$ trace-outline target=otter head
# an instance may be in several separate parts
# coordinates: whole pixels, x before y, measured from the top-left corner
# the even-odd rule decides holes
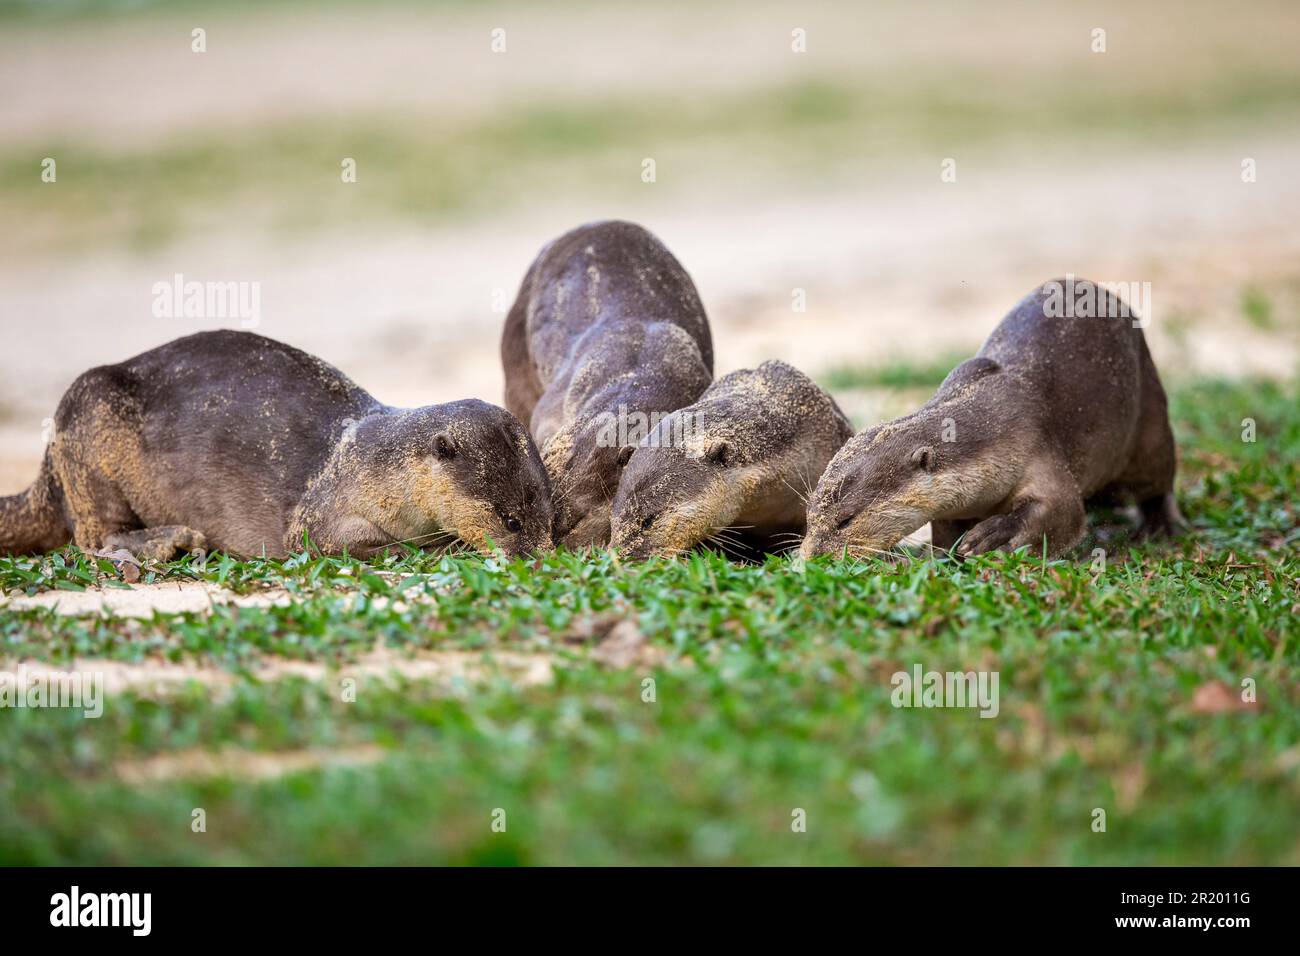
[[[662,420],[658,428],[635,447],[622,448],[621,456],[626,462],[612,510],[612,546],[627,558],[640,561],[654,554],[674,555],[691,548],[735,522],[745,499],[745,486],[752,480],[734,439],[724,434],[701,432],[683,441],[674,439],[683,433],[676,420],[685,413],[680,410]]]
[[[900,540],[930,520],[941,459],[930,436],[889,422],[856,435],[834,456],[809,500],[806,534],[799,553],[805,558],[828,553],[858,556],[891,548]]]
[[[511,556],[551,550],[553,510],[549,481],[537,449],[525,427],[505,409],[473,399],[437,407],[453,411],[432,434],[428,442],[427,501],[438,517],[439,525],[479,551],[489,551],[495,546]]]
[[[608,544],[610,534],[610,508],[626,459],[617,443],[607,439],[608,429],[600,418],[587,421],[571,422],[554,434],[544,445],[542,460],[552,483],[554,503],[553,535],[555,544],[574,549]]]
[[[435,548],[451,544],[457,539],[484,553],[498,548],[510,556],[549,550],[552,509],[549,482],[534,444],[519,421],[506,410],[475,399],[404,411],[379,413],[358,423],[340,444],[341,475],[346,476],[347,519],[352,527],[369,529],[367,533],[348,535],[374,550],[396,544]]]
[[[974,517],[997,505],[1010,493],[1014,477],[1023,460],[1022,448],[1030,430],[1030,412],[1022,406],[1019,391],[1005,377],[1000,364],[983,356],[959,364],[942,383],[933,399],[915,413],[855,434],[833,457],[809,501],[806,534],[799,553],[806,559],[818,554],[847,554],[857,557],[887,550],[932,520]],[[1004,419],[1016,427],[1004,429],[995,426]]]
[[[857,557],[885,551],[932,520],[972,517],[1000,502],[1011,490],[1010,477],[1018,457],[1010,448],[993,447],[985,418],[950,402],[926,407],[915,414],[870,428],[849,440],[832,459],[809,501],[806,533],[800,552],[805,559],[818,554],[846,554]]]

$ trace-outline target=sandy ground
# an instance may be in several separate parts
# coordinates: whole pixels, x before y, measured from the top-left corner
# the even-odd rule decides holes
[[[553,679],[553,660],[546,655],[509,652],[422,651],[409,656],[379,647],[350,663],[338,665],[267,656],[247,668],[251,677],[261,683],[295,677],[320,683],[330,677],[363,681],[428,680],[446,689],[503,677],[520,686],[547,684]],[[128,692],[149,696],[167,694],[194,682],[217,691],[229,690],[240,677],[231,671],[204,665],[157,660],[131,663],[107,659],[80,658],[64,664],[27,660],[0,662],[5,672],[24,672],[30,680],[70,673],[96,675],[106,696]]]
[[[80,616],[108,614],[125,618],[150,618],[156,610],[163,613],[206,613],[218,606],[245,607],[288,606],[296,597],[284,588],[273,587],[241,594],[208,582],[186,581],[146,584],[136,583],[128,587],[88,588],[83,591],[49,590],[30,595],[17,592],[8,594],[0,593],[0,610],[18,610],[47,609],[61,615]],[[345,601],[363,600],[371,606],[403,611],[413,603],[436,603],[437,594],[410,588],[401,600],[391,600],[382,596],[368,597],[356,591],[343,592]]]
[[[0,595],[0,610],[52,609],[58,614],[75,616],[111,614],[117,617],[148,618],[156,611],[163,613],[204,613],[219,605],[242,607],[286,606],[292,601],[289,592],[279,589],[241,594],[204,582],[180,582],[151,585],[136,585],[129,588],[91,588],[80,592],[56,590],[45,591],[32,595],[18,594]]]
[[[290,774],[313,770],[364,766],[381,761],[387,752],[375,745],[361,745],[350,747],[319,748],[287,751],[250,751],[232,747],[211,751],[196,748],[117,763],[113,773],[123,782],[133,786],[147,786],[174,780],[196,780],[216,778],[228,778],[250,781],[270,780]]]
[[[188,130],[277,122],[308,116],[339,118],[400,104],[415,113],[452,117],[536,99],[592,100],[630,93],[668,91],[687,97],[720,94],[753,86],[756,76],[773,85],[803,75],[843,72],[886,77],[905,76],[912,65],[996,70],[1005,59],[1008,38],[1015,39],[1016,69],[1055,71],[1064,64],[1087,69],[1091,29],[1107,28],[1114,57],[1159,79],[1179,50],[1202,47],[1208,34],[1216,51],[1250,50],[1257,61],[1293,57],[1294,11],[1288,0],[1253,0],[1250,17],[1219,0],[1179,0],[1177,16],[1161,5],[1099,0],[1080,5],[1027,3],[973,4],[958,0],[874,0],[869,5],[830,0],[645,5],[587,2],[360,5],[310,7],[310,16],[294,6],[170,11],[160,4],[148,17],[110,18],[64,26],[52,37],[43,23],[6,22],[0,40],[0,141],[54,141],[72,130],[81,139],[137,145]],[[1178,57],[1178,82],[1193,82],[1223,68],[1219,56],[1194,60]],[[207,30],[207,53],[191,53],[191,30]],[[791,54],[791,32],[806,30],[806,54]],[[506,53],[491,51],[492,30],[505,29]]]

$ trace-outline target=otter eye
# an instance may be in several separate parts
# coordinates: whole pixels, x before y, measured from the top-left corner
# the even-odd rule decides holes
[[[640,521],[640,526],[643,531],[648,530],[654,523],[656,519],[656,515],[648,515]]]
[[[842,531],[848,528],[848,526],[853,522],[853,514],[843,519],[837,524],[836,529],[838,531]]]
[[[505,525],[508,531],[512,533],[517,533],[523,529],[521,523],[517,518],[510,516],[505,519]]]

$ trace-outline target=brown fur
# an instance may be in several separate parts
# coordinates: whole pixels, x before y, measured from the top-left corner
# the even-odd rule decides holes
[[[893,547],[901,538],[931,521],[934,546],[967,554],[1029,546],[1059,555],[1076,545],[1085,533],[1085,505],[1137,501],[1143,509],[1145,533],[1169,533],[1183,525],[1173,495],[1176,453],[1163,390],[1141,331],[1108,291],[1095,289],[1105,317],[1057,317],[1046,314],[1046,284],[1022,300],[997,327],[976,357],[957,367],[920,411],[856,434],[833,459],[810,502],[807,535],[800,553],[871,553]]]
[[[167,559],[177,551],[209,547],[242,556],[281,556],[302,546],[305,534],[323,552],[368,553],[405,540],[418,547],[447,544],[457,538],[482,549],[490,539],[512,554],[549,546],[550,492],[538,453],[521,424],[504,410],[475,400],[408,410],[385,407],[334,368],[298,350],[251,333],[222,331],[185,337],[119,364],[93,369],[79,377],[62,399],[55,417],[56,432],[36,483],[25,493],[0,500],[0,552],[42,552],[74,540],[82,549],[124,548],[144,558]]]
[[[807,494],[834,454],[852,434],[851,426],[832,398],[798,370],[780,361],[767,361],[757,368],[730,373],[708,388],[699,401],[670,415],[630,453],[613,506],[613,545],[634,560],[654,554],[676,554],[707,541],[736,557],[749,558],[766,551],[789,549],[804,529]]]
[[[631,223],[612,221],[584,225],[546,245],[529,269],[506,322],[501,345],[507,408],[529,425],[553,484],[555,499],[555,541],[570,547],[606,544],[609,539],[609,511],[621,472],[618,449],[597,442],[602,420],[622,412],[666,414],[695,400],[710,383],[713,360],[711,338],[705,312],[690,277],[666,248],[646,230]]]

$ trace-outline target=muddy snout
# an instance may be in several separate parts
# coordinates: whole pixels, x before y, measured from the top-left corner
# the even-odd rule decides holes
[[[639,562],[647,560],[656,552],[651,543],[643,538],[628,538],[624,536],[621,541],[619,536],[615,536],[611,542],[611,547],[616,553],[620,560]]]
[[[840,553],[844,548],[844,542],[835,540],[830,535],[818,534],[810,529],[805,535],[800,545],[799,552],[799,557],[806,560],[819,555]]]
[[[598,508],[581,516],[568,517],[562,522],[557,518],[553,538],[556,546],[572,550],[578,550],[590,547],[603,547],[609,543],[610,533],[610,512],[607,506],[602,508]]]

